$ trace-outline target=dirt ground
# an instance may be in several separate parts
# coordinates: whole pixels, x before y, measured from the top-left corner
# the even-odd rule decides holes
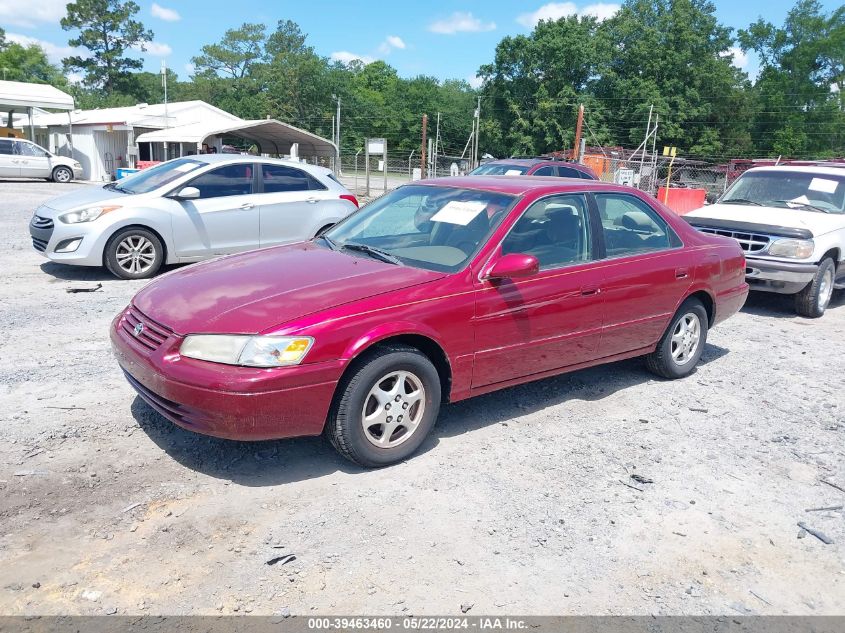
[[[826,317],[813,321],[794,316],[789,298],[753,295],[743,312],[712,331],[700,368],[688,380],[658,381],[636,359],[549,379],[446,407],[434,432],[419,455],[398,466],[366,472],[344,461],[319,437],[251,444],[204,438],[176,428],[148,408],[125,382],[109,350],[108,323],[143,284],[116,280],[103,271],[50,264],[31,248],[27,224],[37,204],[76,185],[3,181],[0,214],[0,341],[0,614],[459,614],[462,603],[477,614],[845,614],[845,513],[845,444],[845,298],[838,292]],[[798,521],[834,540],[828,545],[799,528]],[[99,284],[97,293],[68,294],[65,289]],[[636,473],[654,481],[640,485],[629,476]]]

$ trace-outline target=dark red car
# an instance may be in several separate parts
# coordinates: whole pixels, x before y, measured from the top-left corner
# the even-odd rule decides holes
[[[584,164],[567,162],[559,160],[541,158],[514,158],[493,160],[482,164],[468,174],[472,176],[485,175],[501,175],[516,176],[520,175],[545,176],[599,180],[592,168]]]
[[[417,449],[435,423],[441,404],[568,371],[636,356],[645,356],[649,369],[666,378],[679,378],[692,372],[705,346],[708,329],[741,309],[748,293],[743,253],[734,240],[698,232],[659,203],[631,188],[590,181],[576,182],[545,178],[467,177],[422,181],[399,188],[373,202],[312,241],[235,255],[176,270],[147,285],[112,323],[111,336],[116,356],[130,383],[153,408],[179,426],[201,433],[245,441],[325,433],[343,455],[365,466],[382,466],[405,458]]]

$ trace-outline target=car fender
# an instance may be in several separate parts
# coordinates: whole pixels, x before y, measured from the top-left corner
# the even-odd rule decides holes
[[[128,213],[122,213],[108,214],[104,217],[110,220],[109,224],[105,226],[97,240],[97,245],[100,251],[104,251],[106,245],[113,235],[122,229],[131,226],[138,226],[147,228],[158,234],[164,243],[167,259],[165,263],[172,263],[176,261],[172,232],[172,218],[168,212],[153,208],[133,209]]]
[[[405,335],[421,336],[431,340],[440,347],[451,366],[452,362],[449,352],[440,339],[438,333],[432,328],[423,324],[406,321],[395,321],[379,324],[350,341],[343,353],[343,359],[353,360],[375,344],[390,338]]]

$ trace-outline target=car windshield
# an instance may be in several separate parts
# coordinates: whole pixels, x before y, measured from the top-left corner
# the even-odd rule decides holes
[[[111,189],[131,194],[138,194],[147,193],[159,188],[183,176],[188,173],[208,164],[191,158],[180,158],[165,162],[124,178],[117,182],[110,185]]]
[[[514,196],[494,192],[435,186],[405,185],[372,202],[326,233],[324,241],[328,247],[348,251],[401,265],[408,265],[435,271],[454,272],[459,270],[474,256],[507,214],[515,200]]]
[[[842,176],[818,173],[791,171],[761,171],[759,172],[747,172],[741,176],[718,202],[728,204],[745,204],[791,208],[829,213],[845,213],[845,172]]]
[[[528,171],[528,167],[514,164],[498,163],[488,163],[479,166],[474,170],[470,172],[470,175],[523,175]]]

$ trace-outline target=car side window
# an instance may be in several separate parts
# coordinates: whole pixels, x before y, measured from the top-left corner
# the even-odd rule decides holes
[[[534,255],[538,259],[541,270],[559,267],[591,260],[592,256],[589,221],[585,196],[577,194],[551,196],[536,202],[524,212],[503,242],[502,254],[515,253]]]
[[[555,175],[554,171],[554,167],[550,166],[544,166],[535,171],[530,175],[539,176],[553,176]]]
[[[601,220],[605,242],[607,257],[619,257],[680,246],[680,241],[660,215],[645,202],[632,195],[611,193],[596,193],[595,198]]]
[[[46,153],[39,147],[33,144],[20,141],[16,141],[17,149],[17,154],[25,156],[40,157],[45,157]]]
[[[199,176],[186,185],[196,187],[200,192],[200,199],[252,194],[253,180],[253,165],[248,163],[238,163],[217,168]]]
[[[268,164],[262,164],[263,185],[264,184],[263,192],[270,193],[315,190],[323,190],[327,188],[309,174],[299,169],[282,165]]]
[[[581,172],[578,170],[570,167],[558,166],[559,177],[574,178],[581,178]]]
[[[6,155],[10,155],[14,154],[14,146],[13,141],[5,139],[0,139],[0,154]]]

